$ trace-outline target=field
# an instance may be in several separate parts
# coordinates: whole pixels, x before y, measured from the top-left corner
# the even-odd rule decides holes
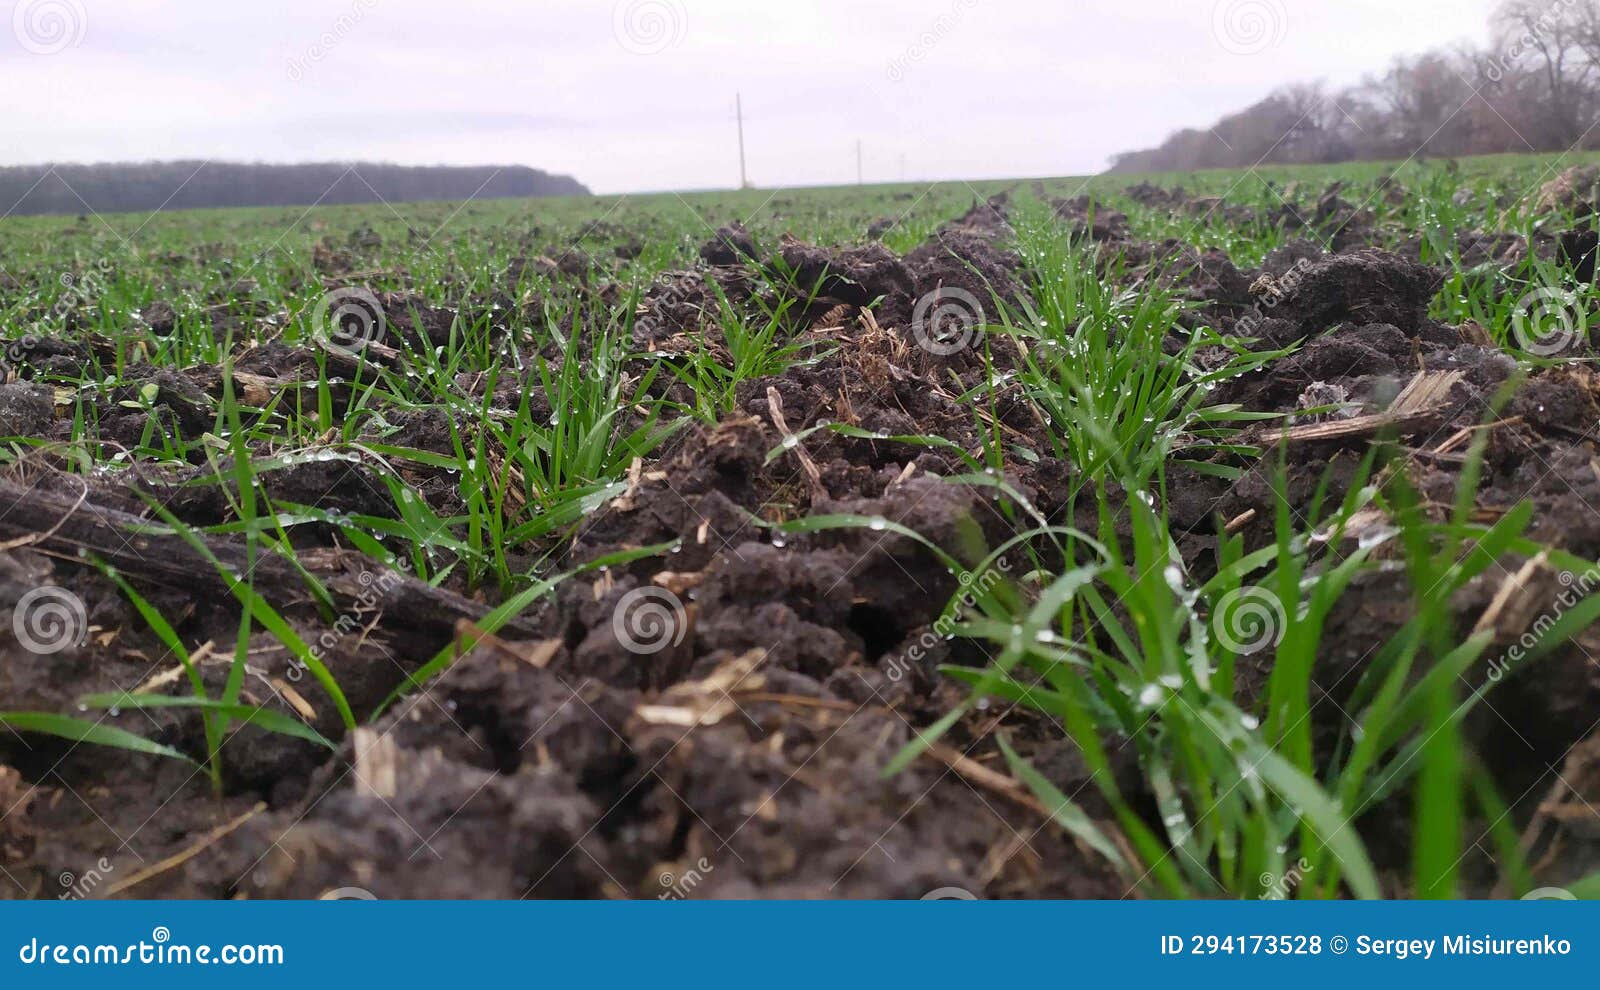
[[[1394,897],[1587,896],[1600,864],[1600,671],[1600,382],[1592,363],[1595,175],[1575,159],[1523,157],[1123,178],[0,220],[0,542],[4,643],[0,699],[0,893],[17,898]]]

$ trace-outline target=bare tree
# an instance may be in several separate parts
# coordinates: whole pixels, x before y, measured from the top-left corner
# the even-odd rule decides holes
[[[1600,5],[1593,0],[1506,0],[1496,9],[1492,22],[1501,52],[1492,65],[1499,75],[1536,86],[1543,105],[1533,120],[1537,135],[1528,135],[1529,143],[1566,148],[1578,142],[1588,129],[1595,102],[1595,74],[1600,52]],[[1529,63],[1527,76],[1517,80],[1523,62]]]
[[[1473,87],[1446,55],[1435,53],[1412,58],[1399,58],[1384,75],[1369,80],[1365,89],[1371,101],[1384,109],[1380,132],[1385,154],[1402,156],[1420,153],[1461,154],[1470,150],[1472,141],[1472,117],[1465,112],[1474,94]]]
[[[1502,152],[1567,150],[1577,145],[1600,146],[1600,0],[1500,0],[1490,20],[1494,42],[1487,50],[1456,49],[1397,59],[1387,71],[1333,96],[1318,84],[1289,86],[1241,112],[1224,117],[1212,128],[1179,132],[1161,146],[1116,157],[1115,168],[1126,171],[1249,165],[1259,161],[1279,162],[1336,161],[1429,154],[1456,155]]]
[[[588,190],[572,178],[521,166],[416,167],[377,163],[273,165],[183,161],[81,165],[0,167],[0,199],[9,204],[14,215],[247,206],[275,206],[318,203],[333,204],[588,194]]]

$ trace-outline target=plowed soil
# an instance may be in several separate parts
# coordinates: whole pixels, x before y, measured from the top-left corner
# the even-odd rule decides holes
[[[715,426],[689,425],[630,475],[630,486],[557,548],[562,567],[675,540],[678,550],[582,574],[343,743],[337,754],[245,724],[226,742],[224,796],[194,766],[40,736],[0,732],[0,894],[61,897],[90,869],[106,875],[93,895],[150,898],[401,897],[917,897],[953,888],[983,897],[1123,898],[1127,883],[1053,824],[1006,772],[992,736],[1003,725],[1024,756],[1094,815],[1105,815],[1078,755],[1046,719],[999,704],[976,712],[902,774],[883,776],[891,755],[965,696],[934,667],[985,661],[981,644],[936,635],[931,627],[960,585],[918,541],[870,527],[780,536],[766,524],[828,513],[880,517],[948,547],[974,522],[992,546],[1016,529],[989,492],[942,481],[966,468],[939,449],[814,431],[784,451],[784,437],[829,420],[884,436],[933,434],[975,451],[981,425],[960,395],[991,374],[978,347],[934,354],[911,331],[917,300],[950,289],[1027,304],[1029,278],[1011,244],[1005,196],[981,203],[903,256],[874,241],[839,249],[726,228],[702,247],[700,266],[665,277],[644,300],[633,343],[642,352],[720,344],[712,282],[737,301],[768,289],[753,274],[778,263],[821,293],[792,318],[826,356],[739,386],[736,411]],[[1279,218],[1325,237],[1332,253],[1305,241],[1242,271],[1224,253],[1133,239],[1125,218],[1083,200],[1056,202],[1056,216],[1127,260],[1133,276],[1175,283],[1200,319],[1273,348],[1305,340],[1293,355],[1221,389],[1214,399],[1274,413],[1344,403],[1331,422],[1383,413],[1419,372],[1452,372],[1446,402],[1397,426],[1408,469],[1426,499],[1449,506],[1464,463],[1463,431],[1491,434],[1476,507],[1484,520],[1531,500],[1534,538],[1591,559],[1600,558],[1600,379],[1582,362],[1536,370],[1496,416],[1489,405],[1516,365],[1475,330],[1428,319],[1442,273],[1384,249],[1336,190],[1318,216]],[[151,495],[191,526],[231,519],[223,494],[172,471],[67,476],[34,459],[9,472],[0,522],[0,601],[9,607],[40,584],[65,586],[88,605],[85,641],[41,658],[8,641],[0,668],[0,710],[75,712],[81,695],[127,689],[170,673],[176,664],[114,584],[75,555],[81,546],[112,557],[201,654],[207,681],[220,691],[241,612],[214,571],[172,538],[130,536]],[[303,562],[360,615],[357,630],[322,640],[327,625],[292,569],[257,576],[258,588],[324,656],[358,713],[369,712],[490,605],[448,585],[434,594],[345,546],[330,526],[296,529]],[[1600,715],[1600,630],[1530,670],[1513,672],[1472,732],[1524,824]],[[1353,670],[1408,618],[1402,573],[1380,569],[1362,578],[1336,609],[1315,674],[1321,724],[1338,729]],[[1168,507],[1189,565],[1204,574],[1223,524],[1258,546],[1272,541],[1272,488],[1260,467],[1235,482],[1187,471],[1170,482]],[[18,379],[0,387],[0,434],[50,439],[67,435],[41,374],[84,375],[94,340],[33,338],[12,353]],[[393,518],[389,491],[357,457],[292,463],[261,478],[274,500]],[[273,637],[256,635],[244,695],[341,737],[339,718]],[[147,369],[160,428],[194,438],[214,428],[218,369]],[[1093,513],[1069,463],[1046,457],[1006,465],[1006,478],[1054,522]],[[1303,506],[1324,476],[1354,470],[1372,431],[1289,442],[1290,500]],[[641,654],[618,637],[618,607],[631,592],[669,589],[685,606],[670,644]],[[240,349],[235,368],[269,392],[315,377],[315,353],[270,341]],[[200,719],[177,711],[122,711],[107,721],[198,756],[205,751]],[[455,313],[399,294],[382,299],[393,333],[440,344]],[[384,443],[447,451],[450,430],[437,411],[393,409]],[[602,314],[616,299],[603,264],[578,256],[543,258]],[[1021,393],[1000,393],[999,428],[1033,450],[1051,449]],[[108,395],[101,441],[134,445],[150,417]],[[441,514],[457,510],[455,485],[419,464],[407,480]],[[1148,187],[1129,195],[1178,214],[1197,208],[1186,195]],[[1130,752],[1114,747],[1125,791],[1153,809]],[[1457,604],[1466,632],[1498,587],[1488,582]],[[533,379],[498,385],[495,402],[544,401]],[[330,285],[358,262],[332,254],[318,258]],[[1374,851],[1381,867],[1404,867],[1404,841]],[[989,358],[1003,372],[1016,345],[995,337]],[[1567,861],[1584,860],[1592,837],[1566,836]],[[1556,243],[1502,247],[1556,253]]]

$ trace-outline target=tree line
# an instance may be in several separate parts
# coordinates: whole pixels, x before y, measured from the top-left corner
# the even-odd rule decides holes
[[[171,162],[18,166],[0,168],[0,210],[9,215],[139,212],[169,209],[453,200],[590,194],[588,189],[573,178],[523,166],[408,166],[368,163],[330,163],[283,165],[179,161]]]
[[[1113,156],[1112,172],[1155,172],[1248,166],[1258,163],[1334,163],[1343,161],[1600,148],[1600,0],[1504,0],[1491,15],[1491,42],[1487,48],[1465,45],[1397,59],[1386,71],[1338,92],[1316,82],[1285,86],[1251,107],[1225,117],[1210,128],[1180,130],[1157,147]]]

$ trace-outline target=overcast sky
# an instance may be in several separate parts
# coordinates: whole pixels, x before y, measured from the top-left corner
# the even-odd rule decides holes
[[[1177,127],[1205,124],[1289,81],[1352,82],[1394,57],[1461,40],[1485,41],[1488,0],[535,0],[0,0],[11,17],[0,25],[0,154],[4,164],[190,158],[251,161],[380,160],[419,164],[524,164],[573,175],[598,192],[728,187],[739,180],[733,94],[743,93],[750,179],[763,186],[854,182],[856,139],[861,139],[867,181],[1069,175],[1100,171],[1112,153],[1155,143]]]

